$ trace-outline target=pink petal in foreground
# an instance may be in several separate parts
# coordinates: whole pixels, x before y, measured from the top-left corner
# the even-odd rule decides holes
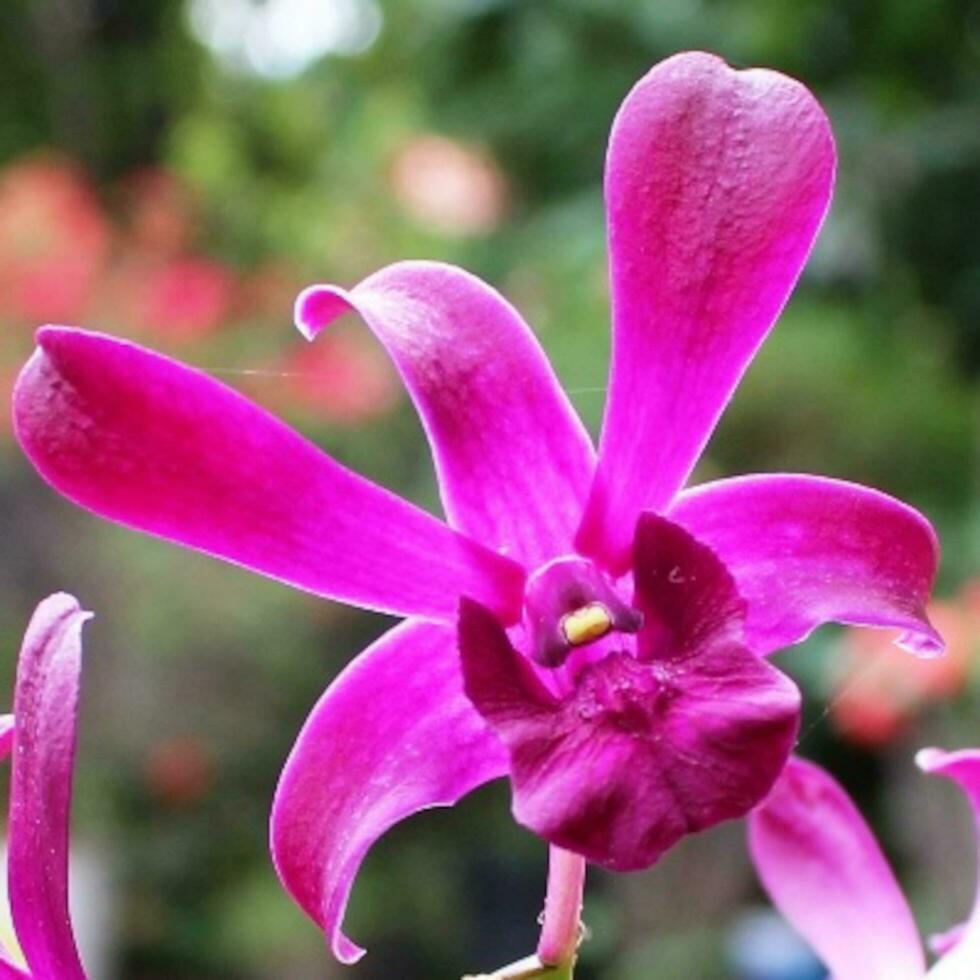
[[[311,339],[338,316],[356,310],[387,349],[417,407],[431,444],[449,524],[531,568],[570,551],[594,468],[592,444],[531,330],[507,301],[479,279],[455,267],[433,262],[402,262],[379,271],[349,291],[331,286],[313,286],[302,293],[296,303],[296,324]]]
[[[612,293],[613,343],[609,398],[600,445],[600,460],[579,540],[581,551],[620,571],[628,565],[632,529],[641,510],[661,510],[685,481],[739,379],[782,308],[799,275],[830,201],[836,158],[828,120],[802,84],[769,70],[734,71],[716,56],[690,52],[663,61],[634,87],[619,111],[610,137],[605,179]]]
[[[768,798],[749,817],[749,843],[755,866],[766,892],[790,923],[812,946],[837,980],[919,980],[926,975],[922,946],[911,912],[890,868],[869,828],[843,789],[822,768],[793,757]]]
[[[938,939],[945,940],[942,959],[930,973],[930,980],[974,980],[980,973],[980,871],[978,871],[977,894],[968,920]],[[977,829],[978,864],[980,864],[980,749],[970,749],[951,752],[932,748],[921,750],[916,757],[916,763],[924,772],[944,776],[954,781],[965,794],[972,810]]]
[[[22,372],[14,396],[16,431],[21,445],[42,476],[69,499],[105,517],[225,559],[315,593],[388,612],[452,618],[460,591],[482,595],[507,620],[519,616],[523,575],[519,568],[397,497],[345,469],[273,417],[232,390],[201,373],[132,344],[102,335],[64,328],[46,328],[39,332],[39,348]]]
[[[375,841],[394,824],[423,809],[452,804],[479,785],[507,773],[506,752],[463,695],[454,631],[445,627],[408,622],[395,628],[357,658],[328,688],[309,716],[284,768],[274,802],[271,825],[271,848],[280,880],[300,906],[324,929],[334,955],[345,964],[355,962],[364,952],[341,931],[348,898],[359,866]]]
[[[68,900],[68,841],[81,661],[81,628],[90,615],[82,611],[74,598],[58,593],[40,604],[28,627],[18,661],[14,711],[16,727],[11,786],[8,883],[13,923],[32,975],[40,980],[85,980],[70,922]]]
[[[764,655],[802,640],[816,627],[829,621],[902,630],[899,644],[922,657],[941,654],[944,644],[924,613],[939,559],[938,541],[928,521],[912,508],[878,491],[846,482],[805,475],[759,475],[708,483],[680,494],[668,514],[717,553],[733,575],[748,606],[747,636],[750,647]]]
[[[580,669],[571,692],[559,699],[544,689],[527,660],[513,648],[497,620],[477,604],[464,599],[460,617],[460,645],[467,694],[504,741],[510,753],[515,819],[552,843],[616,871],[646,868],[684,835],[745,814],[769,790],[790,752],[798,728],[799,694],[791,681],[740,644],[742,604],[718,559],[678,527],[652,515],[645,515],[638,526],[635,575],[637,606],[646,619],[637,639],[639,657],[617,649]]]

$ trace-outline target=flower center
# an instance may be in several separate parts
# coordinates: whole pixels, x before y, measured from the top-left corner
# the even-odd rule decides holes
[[[529,580],[525,593],[525,607],[526,621],[531,642],[531,656],[540,665],[553,668],[561,666],[573,649],[593,642],[613,631],[636,633],[640,627],[643,617],[622,599],[609,579],[588,560],[575,557],[555,559],[536,571]]]

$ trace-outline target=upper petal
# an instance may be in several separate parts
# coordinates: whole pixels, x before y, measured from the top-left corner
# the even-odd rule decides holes
[[[968,920],[939,939],[941,944],[945,939],[944,947],[936,951],[942,953],[942,960],[930,972],[930,980],[973,980],[980,972],[980,880],[978,880],[976,898]],[[980,857],[980,749],[971,749],[949,752],[932,748],[920,751],[916,757],[917,765],[927,773],[942,775],[956,782],[969,801],[977,827],[977,849]]]
[[[783,306],[798,277],[828,205],[834,177],[835,155],[829,124],[821,108],[800,83],[769,70],[734,71],[713,55],[689,52],[663,61],[636,85],[623,104],[613,126],[605,169],[613,320],[613,350],[609,397],[600,446],[600,460],[578,542],[583,552],[621,570],[627,566],[633,525],[640,510],[663,508],[685,480],[738,381]]]
[[[519,614],[523,575],[515,564],[454,531],[427,514],[342,467],[259,407],[202,373],[122,340],[66,328],[46,328],[39,333],[39,348],[20,376],[14,396],[16,436],[43,477],[69,498],[107,518],[204,551],[316,593],[388,612],[450,618],[462,591],[482,596],[508,620]]]
[[[39,605],[28,627],[18,661],[15,697],[16,730],[12,768],[9,833],[8,884],[12,916],[17,936],[33,976],[63,980],[85,980],[70,922],[68,900],[68,843],[81,661],[81,628],[90,615],[82,611],[74,598],[58,593]]]
[[[356,659],[328,688],[306,721],[281,775],[272,812],[271,846],[279,878],[298,904],[323,928],[334,953],[342,962],[353,963],[365,952],[342,932],[342,921],[354,878],[369,848],[391,826],[421,809],[451,804],[476,787],[507,772],[506,752],[463,694],[453,629],[430,624],[406,623],[396,627]]]
[[[515,310],[502,296],[477,278],[457,268],[433,262],[404,262],[385,268],[348,291],[332,286],[313,286],[302,293],[296,303],[296,321],[302,331],[311,338],[338,316],[355,309],[386,347],[418,409],[431,445],[446,513],[452,526],[531,567],[570,550],[593,472],[593,447],[534,335]]]
[[[847,794],[827,773],[813,764],[793,758],[770,795],[749,817],[749,845],[760,880],[777,907],[813,947],[837,980],[916,980],[925,976],[925,961],[921,943],[910,909],[876,840]]]
[[[739,643],[741,605],[718,560],[681,529],[655,517],[643,518],[637,535],[636,604],[646,618],[639,640],[641,660],[617,648],[579,670],[572,691],[561,698],[547,693],[527,661],[513,647],[495,618],[476,604],[464,601],[460,618],[460,647],[467,693],[510,750],[515,818],[551,842],[616,871],[647,867],[682,836],[743,814],[767,793],[790,752],[798,727],[799,695],[792,682]]]
[[[759,653],[768,653],[804,639],[818,625],[830,621],[903,630],[899,643],[919,655],[935,655],[943,650],[942,640],[927,619],[925,608],[938,565],[938,541],[928,521],[914,509],[878,491],[846,482],[804,475],[758,475],[709,483],[680,494],[669,510],[670,517],[712,548],[731,571],[748,606],[747,635],[750,646]]]

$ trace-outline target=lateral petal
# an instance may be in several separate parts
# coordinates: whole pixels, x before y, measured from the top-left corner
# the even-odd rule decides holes
[[[668,515],[712,548],[730,570],[747,605],[747,639],[756,653],[767,654],[802,640],[816,627],[829,621],[902,630],[898,644],[921,656],[936,656],[944,650],[943,640],[929,622],[925,611],[940,555],[936,536],[929,522],[914,509],[883,493],[855,484],[816,476],[779,474],[748,476],[705,484],[681,493],[670,508]]]
[[[523,573],[515,564],[454,531],[422,511],[339,465],[285,425],[229,388],[195,370],[127,342],[78,330],[47,327],[38,333],[39,348],[21,374],[14,395],[16,432],[21,445],[42,476],[66,497],[104,517],[214,555],[317,594],[387,612],[447,619],[453,617],[460,592],[481,596],[507,620],[519,616]]]
[[[875,838],[849,797],[830,775],[812,763],[792,758],[768,798],[749,816],[749,846],[762,886],[791,925],[810,943],[837,980],[920,980],[926,975],[924,954],[912,913]]]
[[[12,916],[17,936],[33,977],[84,980],[85,976],[73,935],[68,906],[68,845],[81,661],[81,628],[91,614],[82,611],[74,597],[59,593],[40,603],[27,629],[18,662],[14,709],[16,728],[12,768],[9,836],[8,883]]]
[[[594,454],[590,440],[534,335],[518,313],[501,295],[477,278],[453,266],[432,262],[403,262],[382,269],[349,291],[332,286],[312,286],[301,294],[296,303],[296,324],[310,340],[338,316],[355,310],[386,347],[416,405],[430,441],[449,524],[531,568],[570,550],[594,469]]]
[[[683,484],[742,375],[781,310],[800,273],[830,201],[836,157],[829,124],[819,105],[801,83],[769,70],[734,71],[714,55],[687,52],[660,63],[630,91],[613,124],[606,165],[606,193],[613,322],[613,347],[609,397],[600,444],[600,459],[579,538],[580,550],[619,572],[628,566],[632,529],[641,510],[662,510]]]
[[[370,847],[390,826],[423,809],[451,804],[480,785],[507,773],[507,753],[464,696],[453,629],[442,626],[408,622],[394,628],[352,662],[327,689],[307,719],[282,772],[273,807],[271,823],[271,849],[282,884],[307,914],[323,928],[334,955],[344,963],[354,963],[365,953],[342,932],[344,914],[355,876]]]

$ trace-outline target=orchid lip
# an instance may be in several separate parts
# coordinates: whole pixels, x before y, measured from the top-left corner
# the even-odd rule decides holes
[[[551,668],[562,667],[572,650],[596,642],[612,632],[632,634],[638,632],[642,624],[642,615],[621,598],[612,582],[589,560],[574,556],[566,556],[547,563],[531,576],[525,589],[525,614],[530,637],[530,656],[539,665]]]
[[[568,556],[532,574],[525,597],[525,633],[512,637],[491,610],[465,597],[460,606],[458,637],[465,694],[507,748],[515,819],[551,843],[613,871],[646,869],[684,835],[745,814],[767,794],[785,763],[799,728],[800,696],[792,681],[754,653],[744,642],[745,605],[729,572],[715,554],[678,525],[656,514],[643,514],[637,525],[634,546],[632,606],[619,599],[614,583],[586,559]],[[561,619],[578,623],[583,646],[604,631],[607,637],[579,658],[555,640]],[[635,639],[617,634],[621,624],[639,633]]]

